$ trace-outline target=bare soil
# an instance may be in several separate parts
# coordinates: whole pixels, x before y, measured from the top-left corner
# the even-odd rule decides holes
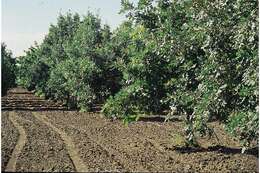
[[[26,172],[30,171],[34,172],[41,171],[48,172],[52,172],[63,171],[61,172],[75,171],[74,165],[72,163],[65,146],[59,135],[38,120],[33,116],[31,112],[26,112],[20,111],[16,113],[21,117],[18,120],[19,124],[24,127],[28,138],[26,144],[21,153],[17,161],[16,170],[20,172]]]
[[[18,122],[25,130],[28,138],[24,147],[18,159],[15,171],[77,171],[77,158],[84,163],[85,172],[114,171],[143,172],[258,172],[258,146],[254,149],[248,150],[245,154],[241,154],[238,142],[226,134],[221,124],[214,122],[210,123],[214,128],[219,140],[215,137],[210,139],[204,138],[199,139],[200,148],[186,148],[181,146],[182,142],[181,136],[184,122],[180,121],[165,122],[150,120],[134,122],[126,126],[119,120],[111,120],[103,117],[98,113],[81,113],[76,111],[54,110],[53,109],[42,111],[36,103],[30,103],[33,111],[20,111],[20,107],[26,108],[22,100],[33,98],[33,100],[39,99],[30,93],[25,96],[26,91],[21,89],[13,89],[6,98],[11,98],[18,101],[13,105],[7,101],[1,105],[8,103],[13,108],[6,111],[2,111],[2,169],[3,171],[11,155],[13,149],[18,139],[18,132],[8,119],[8,115],[10,110],[14,111],[19,118]],[[46,101],[41,101],[52,107],[56,107],[54,103]]]
[[[12,154],[14,148],[18,140],[18,135],[19,137],[18,131],[14,126],[10,120],[8,119],[9,115],[9,112],[5,111],[2,111],[1,118],[1,139],[2,143],[1,141],[1,169],[4,170]]]

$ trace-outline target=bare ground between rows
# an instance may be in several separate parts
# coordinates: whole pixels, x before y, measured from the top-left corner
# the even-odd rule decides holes
[[[4,170],[6,169],[6,166],[12,154],[14,148],[18,140],[19,135],[17,130],[9,119],[9,112],[5,111],[2,111],[1,118],[2,122],[1,120],[1,169]]]
[[[74,166],[69,156],[65,146],[62,140],[59,135],[54,132],[46,126],[33,117],[31,112],[26,111],[17,111],[16,113],[19,118],[17,122],[24,128],[27,135],[27,139],[24,147],[21,153],[18,158],[16,166],[16,171],[21,172],[36,172],[41,171],[46,172],[51,172],[56,171],[60,172],[67,171],[65,172],[71,171],[75,171]]]
[[[80,155],[88,162],[89,152],[91,152],[93,157],[98,155],[98,152],[89,150],[88,145],[88,141],[93,141],[93,145],[107,152],[108,156],[107,159],[115,160],[115,166],[111,169],[120,169],[130,171],[149,171],[153,172],[157,171],[182,172],[186,171],[191,172],[258,172],[258,158],[255,153],[240,154],[239,143],[234,140],[224,132],[223,127],[219,124],[215,122],[210,124],[214,129],[220,141],[217,141],[216,138],[209,139],[201,138],[199,141],[203,148],[201,149],[182,149],[176,150],[175,144],[176,142],[176,134],[182,134],[183,122],[139,122],[133,123],[128,126],[123,125],[121,121],[113,121],[100,117],[100,114],[96,114],[61,111],[48,111],[44,112],[36,112],[42,116],[47,116],[54,125],[68,133],[75,141],[81,152]],[[108,169],[97,163],[96,168],[103,169]]]
[[[214,122],[210,124],[214,129],[220,141],[215,138],[209,139],[201,138],[199,142],[203,148],[196,149],[184,148],[177,148],[174,146],[178,141],[178,134],[182,134],[183,122],[181,121],[163,123],[154,121],[149,119],[133,123],[128,126],[124,126],[121,121],[112,121],[102,117],[100,114],[82,113],[74,111],[42,111],[49,110],[53,106],[52,110],[58,107],[56,103],[34,96],[33,92],[29,92],[21,88],[15,88],[9,91],[8,95],[2,98],[2,105],[10,106],[10,110],[20,108],[28,111],[18,111],[20,118],[19,122],[25,128],[29,140],[24,148],[17,164],[18,171],[59,171],[63,170],[71,171],[75,170],[72,164],[64,145],[64,142],[57,133],[32,116],[32,112],[27,110],[39,111],[34,113],[47,119],[53,125],[66,133],[72,139],[79,151],[79,155],[86,164],[89,171],[129,171],[142,172],[146,171],[153,172],[159,171],[164,172],[258,172],[258,150],[244,154],[240,154],[239,144],[227,135],[220,124]],[[10,153],[17,140],[17,133],[12,125],[6,118],[2,123],[2,127],[7,127],[2,132],[2,137],[5,136],[2,141],[2,149],[6,150],[6,153]],[[14,135],[9,140],[5,137]],[[7,112],[4,116],[8,116]],[[52,162],[56,163],[54,166]]]
[[[56,102],[35,96],[33,92],[30,92],[22,88],[21,88],[17,87],[19,88],[13,88],[8,91],[7,95],[3,96],[1,100],[2,110],[10,110],[8,111],[17,110],[22,110],[35,111],[54,110],[67,110],[67,107],[61,102]]]

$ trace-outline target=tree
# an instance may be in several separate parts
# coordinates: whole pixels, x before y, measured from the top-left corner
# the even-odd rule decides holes
[[[122,67],[123,78],[129,83],[120,91],[124,91],[137,81],[148,85],[145,91],[149,96],[148,105],[150,111],[163,109],[166,105],[173,109],[173,113],[184,114],[186,118],[186,133],[187,141],[191,144],[195,144],[196,134],[204,135],[213,133],[211,129],[207,126],[207,122],[213,118],[221,121],[226,124],[227,130],[239,138],[245,147],[258,138],[258,91],[257,66],[258,58],[257,54],[258,34],[257,12],[258,8],[257,1],[208,1],[204,0],[198,1],[178,1],[160,0],[156,2],[152,0],[139,0],[136,6],[128,1],[122,1],[122,11],[127,13],[129,20],[134,23],[134,30],[130,33],[132,39],[126,49],[127,59]],[[104,108],[104,113],[111,115],[120,115],[115,112],[125,112],[115,108],[128,97],[127,103],[131,103],[130,98],[120,92],[119,96],[114,96],[115,105],[110,98]],[[126,111],[135,114],[145,109],[138,99],[134,103],[138,105],[138,111]]]
[[[65,60],[57,65],[56,68],[51,71],[50,77],[47,84],[48,90],[52,93],[52,97],[57,100],[61,100],[66,101],[67,105],[72,108],[78,108],[81,110],[89,110],[89,109],[93,102],[96,98],[96,94],[94,91],[93,87],[95,80],[99,74],[99,70],[95,64],[87,58],[83,59],[77,58],[79,59],[69,59]]]
[[[2,96],[6,94],[8,89],[15,86],[15,73],[16,71],[15,60],[12,56],[12,52],[11,51],[7,49],[7,47],[5,43],[1,43],[1,60],[2,74],[1,72],[2,84],[1,88],[2,90]]]

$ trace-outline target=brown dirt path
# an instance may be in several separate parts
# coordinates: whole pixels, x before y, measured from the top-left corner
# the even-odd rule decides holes
[[[1,114],[1,142],[1,169],[4,170],[5,170],[8,162],[10,158],[15,147],[19,137],[19,133],[17,129],[10,120],[9,117],[9,113],[11,112],[3,111]]]
[[[27,136],[24,129],[17,121],[17,116],[15,112],[10,112],[9,118],[10,120],[18,131],[19,133],[19,138],[15,147],[12,153],[12,155],[6,167],[5,171],[8,172],[15,172],[16,170],[16,163],[19,156],[22,150],[25,145],[25,144],[27,137]]]
[[[78,148],[81,152],[81,157],[84,159],[85,163],[90,162],[95,163],[97,168],[96,171],[135,171],[137,170],[143,172],[148,172],[148,170],[144,167],[142,163],[139,163],[132,160],[131,159],[130,155],[126,153],[116,149],[115,147],[111,147],[108,145],[104,144],[105,140],[103,141],[98,140],[98,138],[94,137],[96,134],[89,134],[92,132],[80,127],[75,127],[75,124],[71,124],[66,126],[60,126],[60,124],[55,121],[53,121],[53,118],[50,118],[51,114],[45,113],[47,114],[37,112],[36,114],[40,117],[44,117],[48,116],[48,120],[49,118],[53,124],[64,131],[72,137],[77,145]],[[88,154],[87,150],[90,150],[92,155]],[[94,171],[96,170],[92,168],[90,171]],[[92,144],[93,148],[89,148]],[[102,159],[102,162],[97,161]],[[100,154],[103,157],[99,157]],[[90,160],[88,159],[91,158]]]
[[[31,112],[25,111],[17,111],[18,119],[17,117],[17,122],[24,128],[27,135],[27,140],[17,160],[16,171],[21,172],[68,172],[75,171],[74,165],[68,153],[65,145],[63,141],[58,134],[33,116]]]
[[[57,133],[60,135],[66,146],[68,152],[73,162],[77,172],[87,172],[88,170],[86,166],[79,156],[78,157],[78,153],[79,153],[72,140],[68,135],[61,130],[52,125],[50,122],[43,117],[42,116],[38,116],[34,111],[33,114],[39,121],[40,121],[45,124],[52,129]]]

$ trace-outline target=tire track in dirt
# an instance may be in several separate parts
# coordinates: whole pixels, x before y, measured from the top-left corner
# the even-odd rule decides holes
[[[54,112],[56,113],[47,114],[48,119],[57,127],[67,132],[65,133],[72,134],[73,140],[80,141],[79,138],[93,141],[96,145],[101,147],[108,152],[110,157],[107,159],[119,160],[124,168],[125,171],[137,172],[144,172],[163,171],[168,172],[172,170],[172,164],[179,165],[181,168],[183,164],[179,162],[177,157],[178,157],[178,153],[175,152],[169,153],[163,149],[165,148],[161,146],[155,141],[160,138],[157,133],[153,135],[141,132],[140,129],[135,129],[135,125],[131,124],[128,128],[126,127],[122,127],[122,123],[111,122],[101,118],[97,115],[92,117],[88,115],[84,115],[77,112],[74,113],[70,112],[69,115],[65,114],[59,114],[59,112]],[[164,129],[162,133],[166,130],[166,127],[156,125],[156,128],[151,129],[148,122],[145,126],[147,133],[148,131],[153,134],[153,132],[163,128]],[[82,146],[78,148],[88,149],[90,148]],[[41,113],[42,116],[45,116],[44,113]],[[157,139],[153,139],[154,136]],[[171,154],[175,154],[172,157]]]
[[[104,172],[108,171],[117,172],[126,171],[126,167],[130,170],[129,166],[125,166],[125,162],[120,162],[128,156],[123,157],[122,158],[120,153],[118,152],[114,152],[113,148],[112,150],[108,149],[100,144],[90,137],[88,133],[82,132],[83,131],[68,125],[64,126],[59,126],[58,124],[58,128],[56,125],[56,128],[61,129],[60,131],[65,131],[62,133],[68,134],[70,134],[66,136],[73,136],[73,141],[77,141],[77,148],[82,150],[78,150],[77,152],[80,153],[81,158],[88,164],[88,171],[93,172]],[[46,121],[50,122],[51,121],[46,115],[42,114],[38,114],[38,112],[37,111],[37,116],[42,117]],[[88,152],[92,153],[91,157],[88,156]],[[81,136],[85,140],[80,140]],[[74,136],[73,135],[71,135],[76,133],[78,135]],[[87,155],[88,159],[84,160]],[[81,149],[83,149],[84,147],[85,151]],[[51,125],[53,126],[55,127],[55,125]]]
[[[82,136],[83,138],[87,138],[95,143],[99,146],[106,150],[113,159],[121,162],[126,171],[134,171],[145,172],[154,171],[153,167],[159,167],[157,166],[152,166],[157,164],[155,163],[150,163],[150,160],[162,159],[167,160],[167,157],[165,157],[165,152],[162,152],[154,147],[154,146],[151,142],[141,139],[147,137],[138,135],[138,137],[134,134],[133,129],[129,130],[128,128],[123,127],[122,129],[118,128],[116,124],[112,124],[107,122],[102,119],[95,117],[84,116],[84,118],[78,113],[70,115],[66,117],[59,117],[58,111],[56,115],[48,114],[48,118],[59,128],[70,133],[72,132],[72,136]],[[140,152],[136,150],[138,148],[143,150]],[[118,133],[119,129],[124,133]],[[162,162],[160,161],[161,165],[165,165]],[[136,146],[132,146],[132,144],[137,144]],[[162,169],[156,169],[159,170],[164,170]],[[75,132],[73,135],[73,130]],[[121,126],[122,124],[118,125]]]
[[[129,171],[131,170],[133,165],[129,164],[129,160],[127,158],[131,157],[126,153],[122,154],[117,150],[113,148],[108,146],[109,147],[103,146],[105,145],[101,143],[96,141],[96,139],[95,139],[88,134],[90,133],[86,130],[72,125],[67,125],[67,127],[80,131],[85,134],[86,134],[88,139],[90,140],[105,151],[110,156],[114,156],[114,157],[120,165],[121,165]],[[139,164],[135,163],[135,167],[136,165],[140,170],[140,172],[148,172],[148,170],[144,168],[145,167],[141,164]]]
[[[5,111],[2,111],[1,114],[1,153],[1,170],[5,170],[9,160],[16,145],[19,138],[19,134],[18,130],[14,127],[13,123],[10,121],[9,116],[9,112]]]
[[[130,151],[127,147],[119,147],[117,148],[110,144],[109,143],[111,142],[102,140],[107,137],[106,136],[107,133],[106,130],[111,132],[112,133],[113,133],[112,129],[114,129],[113,125],[109,123],[109,124],[100,126],[100,128],[101,132],[104,131],[101,135],[94,132],[100,132],[95,130],[91,129],[90,124],[88,126],[90,130],[86,130],[86,125],[85,128],[81,128],[82,126],[78,126],[72,125],[73,123],[71,124],[66,124],[66,127],[70,127],[81,131],[84,133],[88,134],[89,138],[94,141],[107,150],[113,152],[111,153],[116,153],[117,157],[121,160],[126,161],[125,164],[128,165],[128,168],[138,167],[138,170],[142,172],[146,171],[150,172],[150,171],[154,170],[154,166],[157,163],[153,164],[146,164],[155,159],[161,158],[158,160],[164,159],[165,161],[170,160],[175,160],[177,159],[172,156],[173,153],[176,157],[176,153],[174,152],[169,153],[158,143],[154,140],[153,140],[151,136],[146,136],[149,134],[146,134],[138,130],[131,128],[131,130],[127,130],[127,128],[123,129],[129,136],[127,135],[125,139],[131,139],[128,141],[122,142],[124,141],[119,140],[127,146],[129,142],[130,141],[134,142],[133,138],[134,140],[136,137],[139,143],[135,146],[133,146],[139,148],[139,144],[144,146],[144,151],[139,153],[133,157],[135,152],[134,150]],[[137,161],[137,160],[134,161],[134,165],[129,163],[129,158],[133,158],[133,160],[136,158],[139,159],[138,154],[143,156],[142,160]],[[163,127],[166,131],[166,127],[155,124],[156,125],[161,129]],[[117,139],[118,141],[117,135],[114,137],[116,141]],[[146,152],[149,151],[149,155],[146,156]],[[99,119],[94,120],[97,122],[98,120]]]
[[[76,123],[66,124],[66,127],[69,127],[77,129],[88,134],[91,139],[94,140],[102,146],[113,153],[116,153],[122,159],[119,159],[125,161],[126,165],[130,166],[130,170],[135,171],[137,170],[142,172],[147,171],[149,172],[154,170],[159,171],[171,171],[171,164],[180,165],[181,168],[182,166],[184,164],[178,161],[178,153],[174,152],[170,153],[163,148],[160,144],[153,140],[153,136],[148,135],[154,132],[151,131],[157,130],[162,127],[156,124],[156,128],[152,129],[148,127],[150,133],[148,134],[141,131],[132,127],[120,129],[125,132],[122,133],[117,133],[118,129],[117,129],[115,124],[107,123],[109,124],[99,126],[101,122],[97,123],[99,119],[95,119],[95,123],[88,119],[89,124],[83,126],[81,125],[75,126]],[[108,135],[109,136],[119,143],[124,144],[120,146],[112,141],[106,141]],[[157,140],[160,138],[156,132]],[[116,135],[114,137],[110,135],[111,133]],[[91,125],[93,122],[95,125]],[[102,133],[96,133],[100,131]],[[165,130],[167,129],[162,126]],[[93,126],[97,125],[97,127]],[[131,163],[129,162],[131,159]]]
[[[58,120],[60,120],[59,118],[55,120],[55,117],[53,120],[51,115],[48,115],[48,119],[52,119],[50,120],[60,129],[62,129],[73,135],[73,139],[75,139],[79,141],[76,136],[80,136],[94,144],[95,147],[96,145],[96,148],[101,148],[101,150],[105,153],[107,153],[106,156],[108,160],[112,160],[118,163],[121,167],[120,171],[124,171],[136,172],[138,169],[138,172],[149,172],[149,170],[145,168],[143,164],[134,160],[137,158],[133,158],[128,153],[122,150],[118,150],[118,148],[110,145],[104,140],[100,140],[99,136],[100,132],[95,131],[94,133],[91,129],[92,128],[81,128],[81,125],[76,126],[69,123],[68,124],[66,119],[63,123]],[[45,116],[44,114],[40,114],[40,115]]]
[[[16,171],[21,172],[66,172],[75,171],[75,168],[71,159],[68,153],[65,145],[59,134],[52,129],[48,126],[44,124],[33,116],[32,112],[24,111],[16,111],[17,115],[18,115],[17,119],[18,123],[23,126],[27,135],[27,140],[25,145],[18,159],[16,166]]]
[[[75,167],[77,172],[86,172],[88,170],[84,163],[79,156],[78,152],[79,153],[72,140],[69,136],[59,129],[54,126],[47,120],[41,116],[37,115],[34,111],[32,114],[40,121],[51,128],[52,129],[57,133],[58,133],[64,142],[66,146],[68,152]]]
[[[17,129],[19,133],[19,138],[15,147],[12,153],[12,155],[6,167],[5,171],[10,172],[15,172],[16,168],[16,163],[19,156],[23,148],[24,147],[26,142],[27,136],[24,129],[17,121],[17,117],[15,113],[16,112],[10,112],[9,118],[10,120]]]

